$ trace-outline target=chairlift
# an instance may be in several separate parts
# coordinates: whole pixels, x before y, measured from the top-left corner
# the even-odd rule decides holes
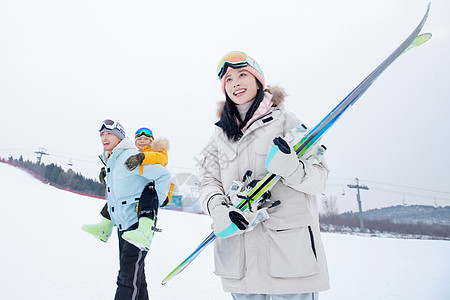
[[[73,166],[72,160],[70,159],[68,163],[69,166]]]

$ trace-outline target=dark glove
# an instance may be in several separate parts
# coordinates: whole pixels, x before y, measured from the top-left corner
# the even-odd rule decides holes
[[[130,156],[126,161],[125,164],[127,168],[129,171],[133,171],[137,166],[141,165],[143,161],[145,158],[145,154],[143,153],[138,153],[138,154]]]
[[[99,174],[99,180],[101,184],[106,185],[106,179],[105,181],[106,175],[106,171],[105,167],[102,167]]]

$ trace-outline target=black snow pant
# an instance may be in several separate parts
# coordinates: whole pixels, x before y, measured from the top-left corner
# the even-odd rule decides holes
[[[122,234],[126,231],[118,231],[119,243],[119,250],[120,268],[117,280],[117,288],[114,300],[149,300],[144,268],[144,261],[148,251],[143,251],[123,239]],[[138,223],[136,223],[127,230],[133,230],[138,227]]]
[[[117,280],[117,288],[115,298],[115,300],[148,300],[148,294],[144,268],[144,261],[148,251],[143,251],[123,239],[122,236],[124,232],[134,230],[138,227],[138,223],[136,223],[125,231],[118,231],[119,243],[119,250],[120,268]],[[152,182],[144,188],[140,198],[138,214],[141,217],[147,217],[153,219],[156,225],[156,219],[159,205],[158,204],[158,198],[154,187],[154,183]]]

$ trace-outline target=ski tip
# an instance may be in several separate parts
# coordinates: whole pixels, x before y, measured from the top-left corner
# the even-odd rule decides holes
[[[426,42],[431,39],[432,35],[432,33],[424,33],[420,35],[416,38],[417,43],[416,41],[416,46],[420,45]]]
[[[428,1],[426,12],[426,16],[427,16],[430,10],[431,6],[431,2],[432,4],[431,0],[429,3]]]
[[[404,50],[402,54],[408,51],[413,48],[421,45],[431,39],[432,35],[431,33],[425,33],[417,36],[411,44]]]

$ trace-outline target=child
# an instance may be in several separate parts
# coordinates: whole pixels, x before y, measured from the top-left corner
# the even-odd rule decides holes
[[[233,299],[317,299],[318,292],[329,288],[326,259],[320,235],[316,195],[324,190],[329,170],[322,156],[313,160],[299,159],[282,138],[290,129],[301,124],[300,120],[291,113],[285,110],[283,104],[286,93],[280,87],[272,87],[266,90],[263,71],[256,61],[242,52],[236,52],[226,54],[220,62],[217,71],[226,100],[219,113],[219,121],[215,124],[213,136],[205,149],[200,169],[200,198],[205,213],[211,216],[215,233],[222,235],[232,225],[237,227],[240,234],[215,240],[215,274],[221,277],[223,288],[226,292],[231,292]],[[283,178],[271,191],[271,199],[280,200],[281,204],[268,210],[270,218],[259,224],[250,231],[245,231],[248,221],[246,215],[229,203],[228,198],[224,196],[234,180],[240,180],[247,170],[253,171],[252,179],[260,180],[269,172],[279,175]],[[272,147],[271,156],[267,154]]]
[[[117,287],[115,299],[148,299],[148,294],[144,268],[144,262],[147,251],[138,248],[126,241],[125,236],[131,232],[135,232],[141,228],[153,228],[155,222],[148,217],[139,215],[137,210],[138,198],[142,191],[149,183],[154,182],[153,186],[147,190],[152,203],[158,203],[158,199],[166,199],[170,184],[170,174],[167,169],[158,164],[145,165],[141,176],[137,171],[130,171],[126,169],[125,162],[129,157],[138,153],[134,148],[133,142],[125,136],[125,131],[119,123],[111,120],[104,120],[99,130],[104,151],[101,157],[106,166],[106,171],[108,179],[106,186],[107,194],[107,201],[112,223],[118,228],[120,269],[117,280]],[[153,236],[153,230],[148,233],[140,232],[150,243]]]
[[[143,165],[148,164],[152,164],[156,163],[160,164],[165,167],[167,166],[168,162],[168,156],[167,152],[169,145],[168,140],[162,137],[154,140],[153,134],[151,130],[144,127],[137,130],[135,134],[135,144],[138,149],[141,153],[130,157],[125,163],[127,167],[130,171],[134,170],[140,164],[139,173],[140,175],[143,169]],[[160,200],[160,207],[166,206],[170,201],[173,192],[174,186],[172,182],[171,184],[168,197],[162,202]]]
[[[139,174],[142,175],[143,171],[143,164],[160,164],[166,168],[168,161],[168,156],[167,151],[169,144],[168,140],[164,138],[159,138],[155,140],[152,131],[144,127],[137,130],[135,134],[135,145],[141,153],[131,156],[126,160],[125,164],[130,171],[134,170],[140,164]],[[158,206],[165,206],[169,201],[173,188],[173,184],[171,184],[169,195],[163,202],[157,203],[152,203],[149,188],[153,186],[152,182],[144,188],[144,189],[139,199],[138,210],[140,217],[148,217],[154,221],[156,226],[156,219]],[[107,242],[112,232],[113,223],[110,220],[110,216],[108,210],[108,204],[106,203],[101,211],[102,219],[100,223],[96,224],[83,225],[82,229],[104,242]],[[150,242],[144,237],[150,234],[151,228],[140,228],[136,231],[131,231],[124,236],[127,241],[140,248],[149,250],[150,246]],[[106,185],[106,172],[104,166],[99,174],[100,182]],[[140,234],[143,230],[144,234]]]

